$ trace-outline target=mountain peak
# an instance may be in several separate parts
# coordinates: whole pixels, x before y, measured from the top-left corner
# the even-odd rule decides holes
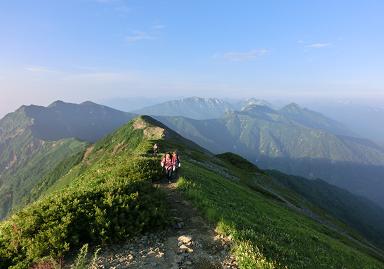
[[[79,104],[81,105],[88,106],[92,106],[99,105],[91,101],[86,101],[81,103]]]
[[[275,111],[270,107],[266,105],[258,104],[254,103],[246,106],[241,109],[241,112],[251,112],[256,113],[254,112],[261,113],[274,113]]]
[[[243,108],[248,107],[246,106],[256,105],[263,106],[272,107],[272,104],[267,101],[261,99],[251,98],[249,99],[247,99],[244,103]]]
[[[184,101],[197,102],[202,103],[208,103],[221,104],[226,103],[222,100],[217,98],[206,98],[194,96],[195,97],[188,97],[181,100]]]
[[[163,124],[148,116],[140,116],[134,119],[132,125],[134,129],[142,129],[145,137],[148,139],[153,140],[159,140],[166,137],[166,136],[169,132],[165,126]]]
[[[283,109],[288,109],[301,110],[302,108],[296,103],[293,102],[283,107]]]
[[[182,139],[182,140],[190,145],[191,141],[188,141],[173,130],[161,122],[154,118],[150,116],[146,115],[141,115],[134,118],[132,120],[132,127],[135,129],[139,129],[143,130],[144,134],[144,137],[150,140],[156,140],[174,138]]]
[[[54,107],[61,106],[67,103],[65,103],[65,102],[61,100],[58,100],[54,102],[49,105],[48,107]]]

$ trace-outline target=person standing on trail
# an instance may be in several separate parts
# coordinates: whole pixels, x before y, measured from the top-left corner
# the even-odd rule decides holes
[[[181,166],[180,159],[178,154],[177,151],[174,151],[172,155],[172,160],[174,164],[173,169],[174,175],[177,180],[178,174],[178,170]]]
[[[165,169],[166,176],[168,180],[169,183],[171,183],[173,171],[174,163],[173,164],[173,159],[170,153],[168,153],[162,158],[161,162],[161,166]]]
[[[153,146],[153,155],[156,156],[157,156],[158,152],[158,146],[156,142]]]

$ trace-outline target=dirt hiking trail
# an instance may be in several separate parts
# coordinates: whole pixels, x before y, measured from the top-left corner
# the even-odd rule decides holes
[[[234,257],[230,254],[231,242],[230,238],[224,237],[217,234],[212,226],[208,225],[199,213],[188,201],[184,200],[181,194],[176,188],[176,183],[169,183],[166,179],[153,184],[165,192],[167,201],[169,205],[171,217],[173,224],[161,231],[147,234],[136,237],[122,244],[113,245],[102,249],[97,260],[95,268],[114,268],[119,269],[123,268],[146,269],[158,268],[163,269],[216,269],[220,268],[231,269],[238,268]]]

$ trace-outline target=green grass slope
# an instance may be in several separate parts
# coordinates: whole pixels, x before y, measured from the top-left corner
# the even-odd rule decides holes
[[[327,183],[322,180],[316,180],[310,181],[304,178],[284,174],[278,171],[267,171],[268,175],[273,179],[293,192],[298,194],[306,200],[346,223],[349,226],[357,230],[372,242],[378,246],[384,249],[384,228],[382,224],[384,223],[384,210],[380,207],[363,197],[353,195],[347,191],[336,187]]]
[[[160,139],[164,134],[163,129],[156,127],[147,127],[145,122],[139,119],[130,123],[97,143],[88,157],[72,168],[77,171],[69,181],[68,185],[49,193],[45,191],[41,198],[27,206],[11,216],[0,224],[0,268],[26,268],[47,258],[58,259],[70,251],[77,248],[86,242],[103,243],[124,239],[138,233],[162,226],[166,222],[167,210],[162,194],[151,186],[152,179],[157,179],[162,175],[157,159],[147,156],[146,152],[151,148],[151,138]]]
[[[64,176],[42,192],[41,198],[0,224],[0,267],[26,268],[48,257],[57,259],[87,242],[105,243],[126,238],[138,233],[160,227],[166,223],[167,215],[165,200],[160,191],[152,186],[151,181],[162,178],[158,157],[152,157],[149,153],[153,143],[158,142],[161,152],[178,149],[183,159],[177,188],[199,208],[218,231],[231,237],[233,241],[233,252],[242,268],[384,268],[383,255],[380,250],[370,245],[358,232],[313,203],[277,180],[268,184],[269,175],[238,156],[231,154],[216,156],[182,137],[154,119],[145,116],[137,118],[107,137],[96,143],[90,152]],[[298,209],[299,204],[318,215],[317,219]]]
[[[383,257],[381,252],[353,239],[344,232],[340,232],[307,216],[291,208],[277,196],[252,189],[248,186],[240,183],[242,172],[224,164],[212,164],[210,158],[197,162],[193,159],[186,158],[183,163],[183,177],[179,182],[179,188],[204,212],[208,219],[215,223],[222,232],[233,237],[236,246],[234,250],[241,268],[384,268]],[[333,225],[339,225],[335,219]],[[215,172],[216,169],[222,173]]]

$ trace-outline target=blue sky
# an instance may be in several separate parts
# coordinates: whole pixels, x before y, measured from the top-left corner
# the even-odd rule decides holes
[[[96,101],[116,97],[149,96],[193,96],[283,98],[361,98],[384,99],[384,1],[305,0],[225,1],[176,0],[172,1],[158,0],[147,1],[111,0],[2,0],[0,7],[0,115],[10,111],[22,104],[46,104],[57,99],[77,102],[88,99]]]

